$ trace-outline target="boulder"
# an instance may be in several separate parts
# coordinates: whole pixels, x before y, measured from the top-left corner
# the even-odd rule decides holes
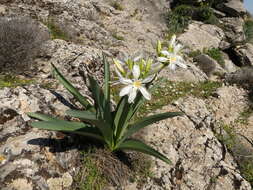
[[[227,16],[236,17],[241,17],[239,16],[243,17],[247,13],[246,9],[245,9],[242,1],[240,0],[229,0],[228,2],[222,3],[217,5],[216,8],[221,11],[227,14]]]
[[[222,22],[224,27],[224,31],[228,42],[232,43],[234,46],[234,44],[243,43],[245,40],[245,36],[243,26],[244,26],[244,22],[242,18],[236,17],[225,17],[220,19]]]
[[[216,26],[207,24],[204,24],[200,22],[192,22],[194,23],[190,24],[187,31],[179,36],[178,40],[184,45],[192,49],[193,50],[198,50],[202,51],[205,47],[206,48],[208,49],[212,47],[217,49],[220,45],[225,36],[223,30]]]
[[[60,92],[61,96],[61,100],[58,96],[51,91],[44,89],[37,85],[31,85],[24,87],[19,87],[14,89],[6,88],[0,90],[0,132],[0,189],[6,190],[13,189],[28,189],[54,189],[55,185],[54,182],[58,184],[56,190],[67,190],[72,189],[73,182],[73,178],[77,173],[79,169],[79,153],[77,149],[73,147],[73,140],[71,136],[66,137],[64,134],[31,128],[29,121],[32,119],[27,116],[26,112],[33,112],[37,111],[54,115],[63,115],[63,112],[68,109],[71,104],[67,104],[70,100],[69,94],[65,92]],[[65,105],[60,102],[64,100],[65,97]]]
[[[180,81],[195,82],[199,82],[207,80],[208,78],[206,74],[192,63],[190,62],[188,62],[187,65],[187,69],[179,68],[175,70],[175,71],[168,68],[164,69],[159,75],[165,78],[166,78],[171,81]]]
[[[247,87],[252,87],[253,85],[253,68],[252,66],[248,67],[250,66],[246,67],[244,67],[232,73],[230,73],[225,76],[225,80],[229,83],[234,84],[238,84]]]
[[[253,45],[248,43],[247,43],[243,46],[239,46],[234,49],[234,52],[235,54],[238,58],[239,63],[238,64],[242,66],[253,66]]]
[[[251,188],[250,184],[241,176],[236,163],[228,152],[225,153],[223,147],[216,138],[211,128],[213,122],[214,122],[212,114],[206,107],[210,105],[201,100],[193,97],[189,97],[178,100],[175,104],[177,106],[166,106],[158,112],[171,111],[183,111],[186,116],[164,120],[151,126],[147,129],[143,130],[142,134],[148,142],[172,160],[172,165],[168,165],[156,159],[152,170],[155,177],[142,187],[145,190],[181,189],[188,190],[193,189],[197,190],[210,189],[220,190],[227,189],[235,190],[240,189],[250,190]]]
[[[217,74],[221,75],[225,73],[226,72],[221,66],[218,62],[209,56],[205,54],[203,54],[196,56],[194,59],[196,60],[197,64],[198,67],[209,77],[213,74]]]

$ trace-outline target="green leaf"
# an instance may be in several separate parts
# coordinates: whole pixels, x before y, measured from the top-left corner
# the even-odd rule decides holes
[[[107,120],[106,121],[112,125],[112,118],[110,101],[110,83],[109,85],[110,79],[110,67],[105,55],[104,53],[103,55],[104,71],[105,75],[104,76],[104,99],[103,104],[104,114],[103,118]]]
[[[65,88],[80,102],[86,109],[90,109],[92,106],[86,99],[83,95],[81,95],[77,89],[63,76],[55,66],[54,64],[51,64],[53,68],[53,73],[54,73],[56,77]]]
[[[110,77],[110,69],[109,64],[104,54],[103,55],[104,71],[105,74],[104,79],[104,91],[105,99],[108,101],[110,101],[110,83],[109,85]]]
[[[127,96],[123,96],[120,101],[116,110],[116,113],[114,119],[114,124],[115,128],[114,131],[114,135],[116,135],[116,138],[120,137],[122,132],[127,125],[128,120],[128,116],[131,112],[130,107],[131,109],[131,104],[128,103],[128,99]]]
[[[106,142],[110,145],[111,145],[112,141],[112,132],[110,124],[106,123],[105,121],[101,119],[97,119],[96,115],[94,113],[86,111],[74,110],[67,110],[66,113],[70,116],[82,119],[87,122],[93,125],[98,128],[103,135],[104,138]]]
[[[171,164],[171,161],[165,156],[149,146],[142,142],[137,140],[129,139],[120,144],[117,148],[117,150],[121,149],[122,150],[133,150],[144,153],[150,155],[151,155],[169,164]]]
[[[104,101],[104,95],[99,85],[95,79],[94,81],[94,78],[89,75],[88,77],[90,82],[90,89],[92,93],[92,96],[95,102],[95,106],[98,113],[97,113],[99,118],[103,117],[104,113],[103,105]]]
[[[46,121],[32,122],[31,125],[36,128],[49,130],[65,132],[73,133],[81,135],[87,136],[103,141],[103,139],[99,131],[95,128],[80,122],[74,122],[66,121],[60,120],[62,121]]]
[[[28,112],[27,115],[33,118],[38,119],[44,121],[61,121],[61,119],[55,118],[45,114],[32,112]]]
[[[123,139],[125,139],[129,137],[135,133],[136,132],[145,127],[161,120],[178,116],[182,116],[184,114],[180,112],[167,112],[165,113],[157,114],[150,116],[144,118],[129,126],[129,127],[128,131],[124,134]]]
[[[67,115],[78,118],[88,121],[96,121],[97,119],[96,115],[93,113],[88,111],[72,110],[67,110],[66,113]]]

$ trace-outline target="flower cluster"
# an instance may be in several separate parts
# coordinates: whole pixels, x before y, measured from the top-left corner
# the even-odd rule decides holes
[[[167,50],[162,50],[162,45],[160,41],[158,41],[157,46],[157,62],[155,62],[151,59],[143,59],[140,55],[131,59],[132,58],[127,58],[123,60],[113,59],[113,62],[115,67],[115,71],[119,80],[116,82],[125,85],[121,90],[119,95],[122,96],[128,95],[128,102],[133,103],[137,95],[137,92],[140,91],[142,95],[143,95],[145,99],[150,100],[151,96],[147,89],[147,85],[152,82],[155,77],[163,68],[167,66],[174,71],[178,67],[186,68],[188,67],[184,64],[184,60],[181,53],[182,45],[176,42],[176,37],[177,36],[173,35],[169,43]]]

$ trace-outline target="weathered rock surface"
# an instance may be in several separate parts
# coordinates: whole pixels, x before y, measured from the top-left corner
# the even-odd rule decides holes
[[[243,43],[245,39],[244,31],[243,28],[244,22],[242,18],[238,17],[224,17],[226,18],[221,18],[222,23],[223,21],[225,36],[226,34],[227,41],[233,44]]]
[[[35,1],[29,1],[13,0],[7,3],[5,16],[16,15],[29,15],[42,21],[46,22],[51,19],[55,25],[59,26],[61,29],[69,35],[71,40],[78,42],[82,44],[104,49],[108,49],[114,53],[118,53],[118,51],[126,51],[130,53],[134,52],[140,49],[144,49],[148,52],[153,52],[153,45],[157,39],[162,38],[161,34],[166,30],[166,23],[162,16],[169,4],[166,0],[153,1],[146,0],[117,1],[118,5],[118,9],[113,3],[113,1],[83,0],[72,1],[72,0],[53,1],[49,0]]]
[[[188,29],[186,32],[179,36],[179,41],[186,46],[187,46],[193,50],[198,50],[202,51],[205,47],[206,48],[208,49],[212,47],[217,49],[220,45],[225,36],[223,30],[216,26],[207,24],[204,24],[200,22],[193,22],[193,23],[189,25]]]
[[[143,132],[147,141],[171,159],[174,165],[169,166],[157,160],[153,169],[155,180],[151,180],[148,184],[145,184],[143,189],[161,190],[166,189],[194,189],[198,190],[207,189],[215,189],[219,190],[228,189],[251,189],[251,188],[248,182],[244,180],[237,169],[237,165],[230,154],[226,153],[219,141],[215,137],[211,127],[214,123],[214,118],[211,112],[207,108],[207,104],[202,100],[191,97],[177,101],[176,106],[165,106],[162,111],[183,111],[186,115],[182,117],[179,117],[163,121],[153,125]]]
[[[253,45],[248,43],[244,44],[246,45],[240,46],[234,49],[235,56],[237,57],[238,63],[236,64],[243,66],[253,66]]]
[[[253,68],[252,66],[250,67],[244,67],[232,73],[227,74],[225,78],[225,79],[228,83],[235,84],[244,85],[242,86],[251,87],[253,84]]]
[[[35,85],[20,87],[13,89],[5,88],[0,91],[0,106],[1,104],[0,116],[0,189],[6,190],[35,189],[50,189],[60,190],[71,189],[73,178],[78,170],[79,164],[77,148],[73,148],[73,143],[70,138],[64,138],[64,135],[58,134],[54,132],[40,130],[30,127],[27,121],[31,119],[26,114],[26,112],[34,112],[39,111],[44,113],[58,115],[63,115],[64,110],[68,109],[72,104],[64,99],[71,99],[65,92],[60,92],[62,97],[54,93]],[[60,102],[60,101],[64,102],[65,101],[65,105]]]
[[[197,67],[198,65],[200,69],[210,77],[211,75],[215,73],[215,74],[219,73],[220,74],[224,74],[226,72],[221,66],[218,62],[209,56],[205,54],[201,54],[201,55],[195,57],[196,63],[197,61]]]
[[[196,66],[193,63],[189,62],[187,64],[187,69],[185,69],[179,68],[174,71],[171,70],[167,68],[163,70],[162,71],[159,75],[165,78],[166,78],[171,81],[180,81],[197,82],[204,81],[208,79],[207,75]]]
[[[216,6],[216,8],[227,14],[228,16],[237,17],[244,16],[246,13],[246,9],[245,9],[242,1],[240,0],[228,0],[228,2],[222,3]]]

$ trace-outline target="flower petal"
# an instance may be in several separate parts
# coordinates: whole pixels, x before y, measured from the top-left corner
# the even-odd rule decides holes
[[[176,39],[176,35],[173,35],[171,38],[169,45],[173,47],[174,46],[175,46]]]
[[[133,103],[135,98],[136,98],[137,92],[137,88],[134,88],[134,86],[131,90],[131,91],[129,95],[128,101],[129,103]]]
[[[164,50],[162,50],[161,53],[166,56],[169,56],[170,54],[168,51]]]
[[[133,68],[132,72],[133,74],[134,79],[138,79],[140,75],[140,69],[139,65],[134,65]]]
[[[183,47],[183,45],[179,44],[177,44],[174,48],[174,52],[175,54],[179,53],[179,52]]]
[[[146,78],[141,82],[143,83],[148,83],[152,81],[154,79],[155,75],[156,74],[152,75],[151,75]]]
[[[156,59],[160,62],[168,62],[170,60],[167,58],[163,57],[159,57]]]
[[[139,89],[141,92],[145,99],[150,100],[151,98],[151,94],[147,91],[145,87],[141,86]]]
[[[176,64],[172,63],[170,63],[168,67],[172,70],[175,70],[176,68]]]
[[[131,84],[134,82],[132,80],[125,78],[122,77],[119,79],[120,83],[127,85]]]
[[[131,85],[129,85],[121,89],[119,96],[124,96],[128,94],[132,91],[133,86]]]

